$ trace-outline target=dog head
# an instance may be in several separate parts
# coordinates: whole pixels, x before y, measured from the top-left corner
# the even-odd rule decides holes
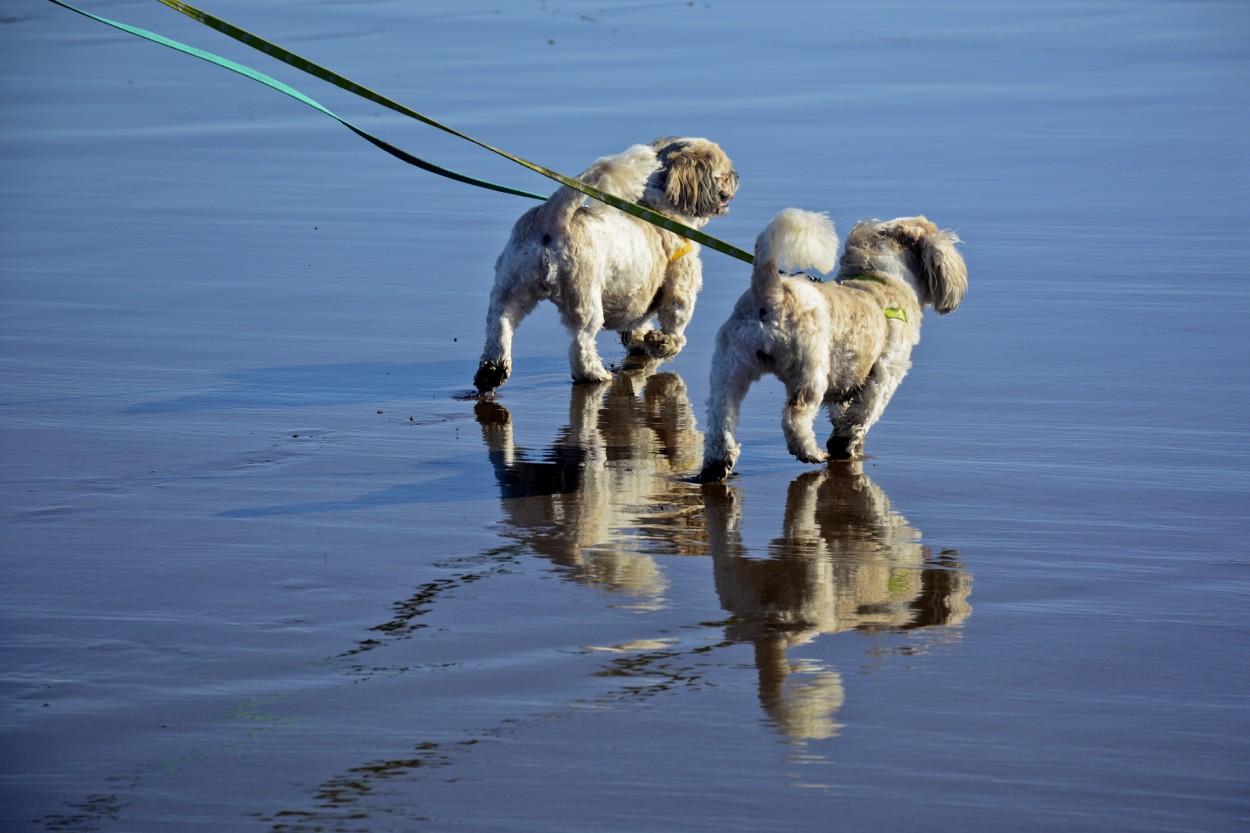
[[[652,142],[661,166],[648,183],[643,202],[664,211],[705,223],[711,218],[729,213],[729,204],[738,189],[739,177],[730,159],[717,144],[701,138],[663,137]]]
[[[921,304],[932,306],[940,314],[950,313],[959,306],[967,290],[967,268],[955,245],[961,240],[954,232],[942,230],[923,216],[884,221],[872,220],[858,223],[849,234],[841,260],[840,275],[869,274],[878,272],[911,278],[919,287]]]

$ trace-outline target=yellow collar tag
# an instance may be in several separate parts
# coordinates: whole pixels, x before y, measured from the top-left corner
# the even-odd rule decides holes
[[[684,243],[682,247],[674,252],[668,259],[668,262],[673,263],[691,252],[693,247],[691,243],[688,239],[682,238]]]

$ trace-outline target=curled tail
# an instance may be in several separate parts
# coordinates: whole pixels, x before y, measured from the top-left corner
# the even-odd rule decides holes
[[[631,147],[619,154],[600,158],[578,177],[581,182],[623,199],[635,202],[642,197],[648,178],[662,166],[653,147],[639,144]],[[583,203],[586,197],[578,190],[566,186],[560,188],[548,199],[544,211],[551,224],[558,226],[565,226],[573,214]],[[617,210],[592,198],[588,206],[592,212]]]
[[[839,240],[833,223],[826,214],[787,208],[780,212],[757,238],[751,288],[759,301],[766,304],[775,299],[781,289],[782,271],[813,269],[823,273],[830,272],[836,264]]]

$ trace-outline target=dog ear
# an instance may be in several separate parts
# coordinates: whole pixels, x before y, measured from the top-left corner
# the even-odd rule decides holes
[[[667,167],[665,187],[665,195],[670,203],[681,213],[693,217],[712,217],[720,211],[720,190],[714,178],[715,166],[715,157],[711,149],[690,145],[676,147],[667,152],[665,160]]]
[[[959,306],[967,290],[967,270],[965,262],[954,246],[961,240],[953,231],[940,230],[925,236],[922,252],[925,272],[934,309],[941,315],[951,312]]]
[[[937,312],[943,315],[957,309],[967,290],[967,270],[964,261],[954,246],[961,240],[954,232],[940,229],[922,216],[899,221],[894,225],[897,238],[911,246],[921,262],[929,301]]]

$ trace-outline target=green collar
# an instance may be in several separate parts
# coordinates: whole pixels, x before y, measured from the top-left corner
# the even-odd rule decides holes
[[[889,285],[889,283],[883,276],[865,274],[855,276],[838,278],[836,282],[841,283],[849,281],[869,281],[879,283],[885,285]]]
[[[836,279],[839,284],[849,281],[867,281],[879,283],[888,286],[889,282],[882,276],[866,274]],[[905,312],[902,308],[896,307],[887,307],[883,309],[884,316],[888,319],[895,319],[906,323],[907,317]]]

